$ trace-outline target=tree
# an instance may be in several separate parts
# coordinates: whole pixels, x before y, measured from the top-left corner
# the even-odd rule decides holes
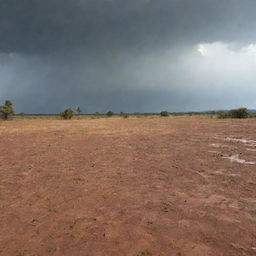
[[[161,111],[160,114],[160,116],[164,117],[168,117],[169,115],[170,114],[166,111]]]
[[[248,118],[249,116],[249,110],[248,112],[247,108],[237,108],[239,109],[234,109],[229,111],[228,113],[231,118],[237,118],[241,119],[244,118]]]
[[[114,112],[110,111],[109,111],[105,114],[109,117],[112,117],[114,114]]]
[[[68,109],[67,109],[63,112],[60,113],[60,115],[63,119],[68,120],[72,119],[73,115],[74,115],[74,111],[70,108]]]
[[[79,116],[82,112],[81,108],[79,106],[76,111],[77,111],[77,112]]]
[[[5,103],[5,105],[4,106],[0,106],[0,111],[1,117],[5,120],[7,120],[11,115],[15,114],[15,113],[12,102],[10,100],[6,100]]]

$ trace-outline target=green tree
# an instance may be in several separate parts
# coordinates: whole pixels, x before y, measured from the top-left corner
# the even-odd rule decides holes
[[[105,114],[109,117],[112,117],[114,114],[114,112],[110,111],[109,111]]]
[[[249,116],[249,110],[248,112],[247,108],[237,108],[239,109],[234,109],[229,111],[228,113],[231,118],[237,118],[241,119],[244,118],[248,118]]]
[[[74,111],[70,108],[68,109],[67,109],[63,112],[60,113],[60,115],[63,119],[68,120],[72,119],[73,115],[74,115]]]
[[[13,107],[13,103],[9,100],[7,100],[6,99],[5,104],[4,106],[0,106],[0,114],[3,119],[6,120],[12,115],[15,114],[15,111]]]
[[[81,108],[79,106],[76,111],[77,111],[77,112],[79,116],[82,112]]]
[[[161,111],[160,114],[160,116],[164,117],[168,117],[169,115],[170,114],[166,111]]]

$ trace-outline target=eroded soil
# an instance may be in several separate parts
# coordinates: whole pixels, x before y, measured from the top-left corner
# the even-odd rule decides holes
[[[47,255],[74,256],[213,256],[256,255],[256,164],[256,144],[252,144],[256,139],[256,120],[219,120],[192,118],[145,118],[82,120],[65,121],[57,120],[31,120],[0,122],[0,256],[42,256]]]

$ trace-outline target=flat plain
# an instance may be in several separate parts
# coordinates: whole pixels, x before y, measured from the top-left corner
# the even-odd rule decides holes
[[[152,118],[105,118],[90,120],[14,120],[0,123],[0,256],[41,256],[48,255],[71,256],[217,256],[256,255],[256,120],[221,120],[206,118],[183,117]]]

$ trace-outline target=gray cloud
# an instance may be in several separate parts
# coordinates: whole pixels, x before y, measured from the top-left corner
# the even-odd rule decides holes
[[[252,95],[256,93],[254,86],[256,79],[253,74],[256,65],[253,51],[245,52],[248,46],[256,41],[254,12],[256,5],[255,0],[195,0],[191,1],[183,0],[61,0],[0,0],[0,100],[7,98],[14,99],[18,111],[29,112],[58,112],[65,107],[79,105],[89,111],[106,111],[110,109],[117,111],[158,111],[162,109],[169,109],[175,111],[234,107],[239,105],[254,106]],[[208,50],[210,56],[202,56],[198,50],[199,43]]]

